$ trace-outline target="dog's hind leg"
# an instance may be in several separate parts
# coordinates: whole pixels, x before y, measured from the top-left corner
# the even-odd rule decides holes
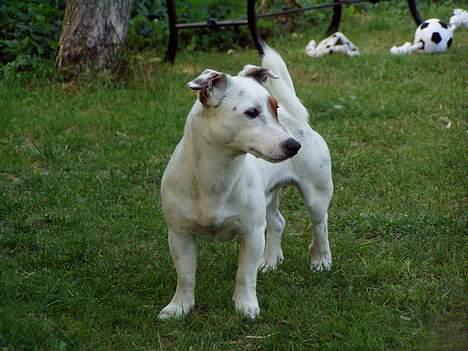
[[[312,270],[320,271],[325,270],[331,270],[332,258],[328,237],[328,208],[331,197],[331,190],[318,190],[311,186],[303,186],[301,183],[300,190],[311,219],[313,227],[314,236],[309,249],[311,260],[310,266]]]
[[[266,220],[267,220],[266,241],[266,245],[264,254],[259,268],[262,273],[270,270],[276,270],[283,260],[284,259],[281,247],[281,241],[282,235],[285,225],[285,220],[279,210],[279,203],[280,189],[274,189],[270,203],[267,207]]]
[[[160,319],[165,319],[177,317],[182,317],[190,312],[194,305],[194,291],[195,283],[196,261],[196,243],[193,235],[180,235],[170,232],[169,235],[169,244],[170,250],[177,273],[177,288],[172,300],[166,307],[162,309],[158,317]]]

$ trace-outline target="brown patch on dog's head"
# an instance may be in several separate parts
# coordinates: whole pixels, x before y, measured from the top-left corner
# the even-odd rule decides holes
[[[276,120],[278,120],[278,116],[277,112],[278,106],[277,100],[272,96],[269,96],[268,99],[268,103],[269,109],[272,114]]]
[[[205,107],[208,106],[208,98],[209,96],[207,91],[205,90],[202,90],[198,91],[198,96],[200,101]]]
[[[205,69],[198,77],[187,84],[189,88],[193,90],[198,91],[198,96],[201,103],[206,107],[213,106],[217,107],[222,99],[225,91],[227,87],[229,78],[226,74],[209,69]]]
[[[276,79],[280,78],[279,77],[275,75],[272,71],[266,68],[260,67],[253,65],[248,65],[244,66],[243,70],[239,72],[238,76],[245,77],[249,77],[254,79],[259,83],[263,85],[267,80],[269,78]]]

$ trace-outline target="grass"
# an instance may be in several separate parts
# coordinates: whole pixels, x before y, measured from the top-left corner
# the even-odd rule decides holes
[[[450,52],[444,55],[389,56],[389,47],[411,39],[414,28],[410,18],[383,6],[367,13],[357,13],[346,20],[342,29],[359,47],[363,55],[356,58],[332,56],[314,60],[304,56],[303,47],[317,34],[312,31],[269,41],[287,60],[300,97],[311,112],[311,123],[328,141],[334,165],[335,194],[330,212],[330,230],[334,267],[330,273],[312,273],[308,267],[307,247],[311,238],[311,225],[293,188],[284,193],[282,206],[287,225],[284,236],[285,261],[277,272],[261,275],[257,286],[262,316],[251,322],[236,314],[231,303],[238,252],[237,243],[200,243],[196,293],[197,303],[194,313],[183,320],[160,322],[156,314],[172,297],[176,277],[167,248],[166,229],[160,207],[159,184],[166,163],[179,138],[194,95],[183,85],[206,67],[236,73],[244,64],[259,62],[254,50],[236,50],[231,56],[224,53],[180,52],[174,67],[143,57],[129,82],[114,85],[92,80],[69,85],[42,79],[0,80],[0,347],[4,350],[466,350],[466,324],[466,144],[468,31],[459,29]]]

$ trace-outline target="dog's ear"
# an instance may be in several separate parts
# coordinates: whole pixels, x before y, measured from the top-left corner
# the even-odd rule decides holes
[[[206,69],[196,78],[188,83],[188,87],[194,90],[198,91],[199,100],[205,107],[212,106],[217,107],[220,103],[225,93],[226,89],[228,85],[229,78],[226,74],[209,69]]]
[[[246,77],[250,77],[258,81],[262,85],[266,82],[268,78],[278,79],[279,77],[275,75],[272,71],[266,68],[260,67],[253,65],[248,65],[244,66],[243,70],[239,72],[238,76]]]

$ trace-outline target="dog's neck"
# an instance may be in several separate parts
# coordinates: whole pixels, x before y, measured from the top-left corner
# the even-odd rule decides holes
[[[234,152],[225,147],[219,146],[210,142],[201,130],[200,124],[203,124],[203,118],[208,118],[201,113],[203,113],[201,109],[194,109],[187,120],[182,147],[184,148],[183,154],[188,156],[187,161],[190,165],[192,175],[197,186],[201,188],[209,194],[224,192],[229,193],[233,190],[235,185],[238,181],[242,174],[243,164],[246,160],[246,154]]]

